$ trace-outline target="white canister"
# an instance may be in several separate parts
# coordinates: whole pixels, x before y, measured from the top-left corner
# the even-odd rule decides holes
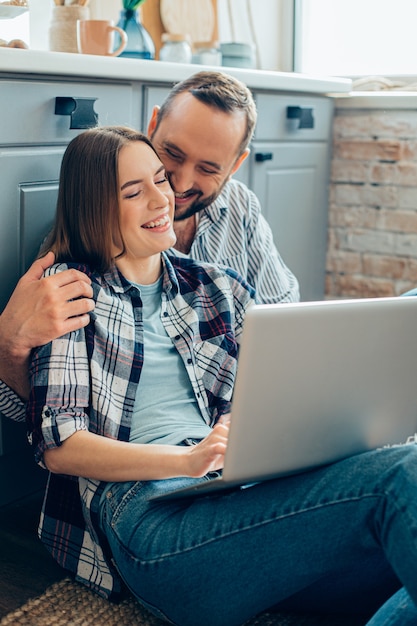
[[[218,41],[211,41],[207,42],[194,42],[194,49],[193,62],[199,64],[211,66],[222,66],[222,54],[220,50]]]
[[[52,16],[49,28],[49,49],[52,51],[78,53],[77,38],[77,20],[85,20],[89,19],[89,8],[84,6],[74,5],[62,6],[58,5],[53,7],[52,12]]]
[[[231,42],[229,43],[222,43],[220,46],[222,54],[222,65],[227,66],[243,68],[249,68],[253,69],[256,68],[256,49],[254,44],[235,42]]]
[[[163,45],[160,50],[159,55],[159,60],[161,61],[181,63],[191,63],[192,57],[192,52],[188,35],[179,34],[163,33],[162,38]]]

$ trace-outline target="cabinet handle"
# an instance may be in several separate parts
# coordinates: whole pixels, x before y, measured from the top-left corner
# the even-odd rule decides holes
[[[255,161],[258,162],[264,162],[269,160],[273,160],[273,153],[269,152],[265,153],[255,153]]]
[[[287,106],[287,119],[292,120],[297,119],[299,120],[298,129],[310,129],[314,128],[313,108],[303,108],[299,106]]]
[[[70,115],[70,129],[86,129],[97,126],[98,122],[98,115],[94,110],[94,104],[97,98],[85,98],[81,97],[77,98],[69,97],[56,97],[55,102],[55,115]]]

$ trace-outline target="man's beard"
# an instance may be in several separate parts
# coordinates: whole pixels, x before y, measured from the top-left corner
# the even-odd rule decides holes
[[[182,221],[187,219],[198,213],[212,203],[216,199],[217,195],[216,194],[201,200],[199,198],[189,206],[182,214],[178,214],[176,209],[174,215],[174,221]]]
[[[200,212],[214,202],[220,194],[224,187],[228,179],[226,178],[220,187],[216,191],[216,192],[204,198],[200,196],[181,214],[177,214],[177,210],[175,210],[174,217],[174,221],[182,221],[187,219]]]

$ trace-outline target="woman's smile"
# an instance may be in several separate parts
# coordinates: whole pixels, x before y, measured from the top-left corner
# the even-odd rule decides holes
[[[164,230],[166,229],[162,228],[170,225],[170,219],[168,213],[165,214],[165,215],[158,218],[150,221],[142,225],[142,228],[149,229],[154,229],[158,228],[158,230]]]

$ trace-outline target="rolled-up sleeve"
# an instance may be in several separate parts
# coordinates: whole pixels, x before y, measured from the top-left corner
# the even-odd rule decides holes
[[[77,431],[88,429],[88,411],[90,395],[90,373],[84,329],[71,333],[35,350],[33,354],[29,373],[31,391],[26,413],[30,434],[30,440],[33,447],[36,461],[43,466],[43,454],[46,449],[58,447],[69,437]]]

